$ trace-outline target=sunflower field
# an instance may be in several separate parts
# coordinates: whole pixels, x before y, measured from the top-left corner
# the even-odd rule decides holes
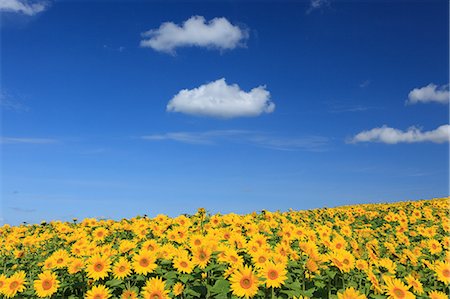
[[[201,208],[193,215],[182,215],[175,218],[159,215],[153,218],[139,217],[119,221],[90,219],[69,222],[51,221],[36,225],[4,226],[0,227],[0,298],[77,298],[98,299],[139,298],[152,299],[175,298],[335,298],[343,299],[384,298],[450,298],[450,248],[449,198],[438,199],[382,204],[369,204],[301,211],[273,212],[265,211],[244,215],[233,214],[211,215]]]

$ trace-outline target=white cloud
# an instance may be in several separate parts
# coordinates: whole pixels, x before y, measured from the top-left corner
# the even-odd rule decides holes
[[[329,0],[310,0],[310,5],[307,11],[308,14],[312,12],[314,10],[319,9],[325,6],[329,6],[330,4]]]
[[[58,141],[54,139],[44,138],[31,138],[13,137],[1,137],[0,139],[0,143],[5,144],[48,144],[57,143]]]
[[[141,139],[149,141],[172,141],[190,144],[201,145],[215,145],[226,142],[229,143],[248,144],[254,146],[271,149],[278,150],[292,151],[295,150],[314,151],[316,152],[325,150],[329,144],[329,138],[321,136],[309,136],[297,137],[277,136],[270,133],[241,130],[212,130],[214,131],[192,132],[172,132],[160,134],[141,136]]]
[[[263,113],[272,113],[275,108],[275,104],[270,101],[270,92],[265,89],[265,86],[259,86],[252,89],[248,92],[242,91],[237,84],[228,85],[224,78],[205,84],[193,89],[184,89],[177,93],[168,103],[167,108],[167,112],[179,112],[192,115],[213,117],[220,118],[249,117],[257,116]]]
[[[239,46],[243,45],[248,36],[248,31],[232,24],[225,18],[215,18],[208,22],[201,16],[193,16],[187,20],[180,26],[172,22],[165,22],[157,29],[150,30],[142,34],[143,38],[140,43],[141,47],[148,47],[160,52],[174,53],[175,48],[180,47],[198,46],[199,47],[216,48],[220,50],[226,50],[233,49]]]
[[[18,112],[25,111],[29,111],[30,109],[28,106],[22,103],[15,99],[7,93],[3,91],[0,91],[0,107],[5,109],[8,110],[12,110]]]
[[[361,132],[352,138],[351,143],[364,142],[375,142],[391,144],[404,143],[410,143],[427,142],[440,143],[449,142],[450,138],[450,125],[445,124],[434,130],[428,131],[423,131],[419,128],[415,127],[410,127],[405,131],[385,126]]]
[[[436,102],[444,104],[449,103],[449,99],[450,95],[449,90],[449,85],[444,85],[439,87],[431,82],[430,84],[424,87],[420,88],[416,88],[409,92],[407,104],[426,103],[432,102]]]
[[[41,1],[39,2],[34,1],[18,0],[0,0],[0,11],[9,12],[21,13],[30,16],[34,15],[45,10],[48,6],[48,2]]]

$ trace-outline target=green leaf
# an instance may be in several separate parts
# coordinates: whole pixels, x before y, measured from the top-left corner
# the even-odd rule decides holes
[[[104,284],[111,287],[115,287],[118,286],[123,283],[123,280],[115,279],[111,279],[113,280],[109,280]]]
[[[217,280],[214,285],[211,289],[211,292],[218,294],[227,294],[230,290],[230,284],[227,280],[222,278],[222,279]]]
[[[179,278],[181,282],[186,283],[190,280],[191,276],[187,274],[182,274]]]
[[[171,271],[166,273],[165,272],[164,277],[167,279],[175,279],[178,275],[176,271]]]

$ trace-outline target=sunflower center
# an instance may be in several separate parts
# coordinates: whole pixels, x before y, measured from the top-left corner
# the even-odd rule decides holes
[[[344,259],[343,262],[345,265],[349,265],[350,261],[348,259]]]
[[[450,277],[450,269],[444,269],[443,272],[443,276],[446,277]]]
[[[19,283],[17,281],[13,281],[10,285],[10,289],[14,289],[18,287]]]
[[[199,259],[203,261],[204,260],[205,260],[207,256],[206,255],[204,252],[200,252],[199,257]]]
[[[60,259],[57,259],[57,263],[59,264],[63,263],[64,260],[62,258],[58,258]]]
[[[139,263],[141,265],[139,266],[146,267],[149,265],[149,262],[147,258],[142,258]]]
[[[230,258],[232,262],[237,262],[238,260],[235,256],[231,256]]]
[[[278,272],[275,270],[270,270],[268,273],[268,278],[272,280],[274,280],[278,278]]]
[[[240,284],[242,288],[247,289],[251,288],[252,282],[248,277],[244,277],[244,278],[240,280]]]
[[[267,259],[263,256],[261,256],[258,258],[258,262],[260,263],[264,263],[266,260]]]
[[[183,261],[180,263],[180,265],[181,267],[186,268],[188,266],[187,262]]]
[[[42,283],[42,288],[45,290],[49,290],[52,286],[52,282],[49,280],[44,280]]]
[[[119,267],[119,272],[124,272],[126,269],[126,267],[122,265],[122,266]]]
[[[94,295],[93,299],[103,299],[103,296],[101,294],[98,294]]]
[[[197,239],[194,241],[194,245],[195,245],[197,246],[201,244],[201,241]]]
[[[149,297],[149,298],[154,299],[161,299],[162,297],[160,293],[153,292]]]
[[[100,263],[96,263],[94,266],[95,271],[99,272],[103,270],[104,266]]]
[[[339,250],[342,246],[342,244],[338,243],[336,245],[337,250],[338,248]]]
[[[393,291],[394,295],[398,298],[403,298],[405,297],[405,293],[402,289],[396,288],[394,288]]]

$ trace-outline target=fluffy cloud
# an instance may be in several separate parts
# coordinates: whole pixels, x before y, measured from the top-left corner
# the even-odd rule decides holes
[[[411,127],[406,131],[401,130],[384,126],[361,132],[355,136],[353,138],[350,142],[354,143],[361,142],[377,142],[390,144],[405,143],[431,142],[436,143],[440,143],[449,142],[450,138],[450,125],[443,125],[434,130],[428,131],[423,131],[420,129],[415,127]]]
[[[215,18],[208,22],[201,16],[193,16],[187,20],[180,26],[171,22],[165,22],[157,29],[150,30],[142,34],[143,38],[140,43],[141,47],[148,47],[160,52],[174,53],[175,48],[180,47],[186,47],[193,46],[215,48],[222,50],[234,49],[238,46],[243,44],[248,37],[248,32],[240,27],[233,25],[225,18]]]
[[[23,0],[0,0],[0,11],[20,13],[31,16],[43,11],[47,8],[48,4],[47,2],[34,2]]]
[[[432,83],[424,87],[420,88],[416,88],[409,92],[407,104],[410,104],[436,102],[444,104],[449,103],[449,99],[450,95],[449,91],[449,87],[450,86],[446,85],[439,87]]]
[[[167,111],[172,112],[179,112],[192,115],[222,118],[247,117],[257,116],[263,113],[269,113],[273,112],[275,108],[275,104],[270,101],[270,92],[265,89],[265,86],[259,86],[247,92],[241,90],[237,84],[228,85],[224,78],[218,80],[193,89],[183,89],[170,100],[167,106]]]

